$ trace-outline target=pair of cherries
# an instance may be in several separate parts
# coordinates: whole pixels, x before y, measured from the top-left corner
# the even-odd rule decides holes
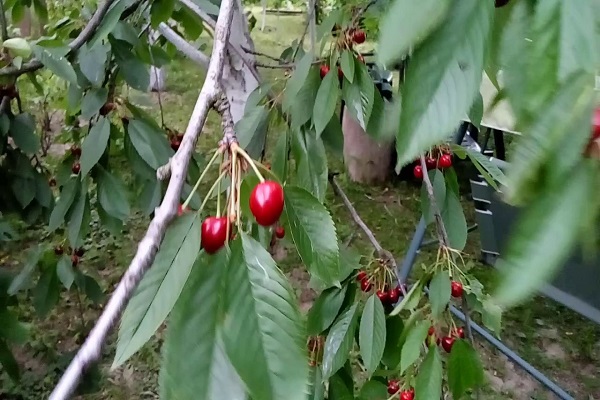
[[[279,219],[283,211],[284,205],[284,194],[282,186],[278,183],[269,179],[258,184],[251,193],[249,203],[250,210],[258,224],[265,227],[274,225]],[[201,228],[201,247],[209,254],[213,254],[222,248],[227,240],[227,231],[229,223],[229,216],[220,217],[210,216],[203,221]],[[284,237],[285,231],[283,227],[279,226],[275,229],[275,235],[279,238]]]

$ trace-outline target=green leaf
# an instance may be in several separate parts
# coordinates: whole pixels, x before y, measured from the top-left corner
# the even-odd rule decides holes
[[[122,221],[124,221],[129,215],[130,211],[127,191],[126,191],[122,181],[116,176],[110,173],[102,168],[98,168],[97,182],[98,200],[105,212],[109,215]]]
[[[273,155],[271,169],[274,174],[278,177],[281,182],[285,182],[287,178],[288,170],[288,161],[289,147],[288,130],[279,134],[275,147],[273,151]]]
[[[110,123],[108,119],[104,117],[100,117],[98,121],[94,124],[85,138],[82,145],[82,151],[80,163],[81,165],[81,174],[84,178],[99,161],[106,149],[110,135]]]
[[[303,322],[296,299],[286,277],[278,268],[268,252],[256,240],[241,231],[240,238],[231,244],[231,261],[228,269],[227,306],[223,328],[225,347],[232,363],[248,389],[253,398],[269,400],[283,399],[304,400],[309,370],[306,352],[306,339]]]
[[[38,282],[33,291],[33,302],[36,312],[41,317],[45,317],[58,302],[60,293],[59,292],[59,285],[56,267],[55,265],[45,269],[42,273]]]
[[[304,83],[301,87],[293,101],[290,111],[291,119],[291,129],[299,129],[309,121],[313,115],[314,106],[319,89],[322,81],[319,73],[316,68],[312,68],[309,73]],[[332,71],[331,75],[336,75]]]
[[[322,140],[316,136],[315,131],[300,129],[293,135],[292,150],[296,163],[296,184],[311,193],[322,203],[325,198],[328,182],[328,174],[327,155]]]
[[[422,1],[404,0],[395,0],[393,4],[387,12],[381,23],[380,30],[380,38],[378,46],[379,63],[386,64],[401,59],[410,49],[415,47],[422,41],[427,38],[432,31],[443,21],[450,7],[451,0],[426,0]]]
[[[435,274],[430,283],[428,296],[430,301],[433,319],[439,317],[446,308],[450,300],[451,292],[451,284],[449,275],[446,269]]]
[[[98,89],[91,89],[86,92],[81,101],[81,116],[85,119],[89,119],[98,113],[101,107],[106,103],[108,96],[108,89],[104,88]]]
[[[593,166],[581,164],[566,179],[547,191],[545,195],[537,197],[528,209],[523,212],[511,230],[510,239],[503,257],[497,264],[502,276],[496,295],[499,305],[510,306],[523,301],[552,277],[557,270],[568,258],[576,241],[581,226],[587,215],[585,208],[576,205],[585,205],[594,196],[595,186],[593,178]]]
[[[168,144],[165,135],[160,131],[145,121],[134,119],[129,122],[127,130],[130,140],[140,157],[151,167],[155,170],[166,163],[173,153]]]
[[[77,56],[81,72],[93,86],[97,87],[101,86],[105,78],[105,70],[108,54],[110,50],[109,46],[101,43],[97,43],[92,46],[85,44],[78,50]]]
[[[123,59],[117,58],[117,63],[120,68],[120,72],[128,85],[137,90],[145,92],[149,89],[150,77],[149,66],[145,64],[135,57],[129,57],[131,58]]]
[[[363,310],[359,330],[359,343],[360,353],[365,367],[369,376],[373,374],[379,365],[383,355],[386,341],[386,333],[385,312],[382,304],[377,296],[371,295],[367,301]]]
[[[402,348],[400,367],[400,374],[407,370],[407,368],[417,361],[421,354],[421,350],[430,326],[430,321],[420,321],[417,325],[412,328],[409,332]]]
[[[325,343],[322,363],[324,380],[328,379],[340,369],[344,366],[354,343],[354,334],[356,329],[357,315],[357,305],[355,303],[341,315],[340,315],[330,330]]]
[[[479,93],[475,97],[475,98],[468,112],[468,117],[471,122],[481,131],[481,124],[484,112],[484,104],[482,95]],[[466,148],[470,150],[472,149]]]
[[[398,366],[401,360],[401,354],[403,342],[401,339],[404,335],[404,323],[400,317],[391,317],[386,319],[386,343],[382,359],[382,363],[391,369],[397,369]]]
[[[323,79],[320,85],[314,102],[313,115],[312,117],[314,122],[317,137],[319,137],[334,115],[340,94],[339,81],[336,73],[330,72]]]
[[[12,119],[10,127],[10,134],[16,144],[23,152],[33,154],[37,152],[40,146],[40,142],[39,139],[35,133],[35,121],[32,115],[28,113],[22,113],[17,115]]]
[[[335,287],[324,290],[315,301],[308,313],[307,329],[309,335],[314,336],[319,335],[330,327],[338,315],[344,301],[347,289],[347,285],[345,285],[340,288]]]
[[[343,15],[341,7],[336,9],[332,9],[331,11],[324,20],[317,28],[317,40],[320,40],[327,35],[331,35],[331,32],[335,25],[340,23]]]
[[[486,180],[489,184],[497,190],[498,188],[496,182],[500,183],[502,186],[506,186],[508,183],[505,175],[501,169],[497,165],[490,161],[488,157],[482,154],[478,151],[468,148],[464,148],[467,155],[475,166],[484,176],[488,175],[490,176]]]
[[[70,83],[77,85],[77,76],[72,66],[64,55],[58,54],[56,50],[52,48],[47,48],[37,45],[32,45],[32,49],[33,53],[38,60],[56,75]]]
[[[454,249],[461,251],[465,248],[467,237],[467,225],[463,209],[459,199],[453,191],[446,191],[446,197],[442,213],[442,219],[446,228],[450,245]]]
[[[8,294],[12,296],[29,285],[33,272],[37,269],[38,263],[42,255],[43,249],[39,244],[32,247],[27,251],[26,261],[23,267],[19,273],[12,281],[7,291]]]
[[[448,360],[448,385],[454,399],[459,399],[466,394],[468,390],[474,389],[484,384],[485,382],[484,370],[476,350],[465,340],[457,340],[454,344]]]
[[[80,189],[80,180],[77,178],[70,178],[63,187],[57,202],[50,216],[48,227],[50,231],[56,230],[64,221],[65,217],[71,206],[76,196]]]
[[[58,262],[56,271],[59,279],[65,288],[68,290],[70,289],[75,279],[75,273],[70,256],[65,254],[60,258]]]
[[[8,375],[12,380],[17,381],[20,379],[20,371],[19,366],[10,349],[7,344],[5,340],[0,340],[0,365],[2,365],[3,369]]]
[[[175,4],[175,0],[153,0],[151,7],[151,26],[156,29],[160,23],[167,21],[171,16],[174,10]]]
[[[210,258],[203,256],[198,257],[180,296],[172,311],[163,350],[163,360],[161,364],[160,381],[161,399],[195,399],[199,400],[218,399],[244,399],[244,389],[240,380],[226,356],[219,331],[221,308],[221,295],[227,270],[227,258],[225,252],[221,252],[216,257]]]
[[[36,189],[35,181],[31,179],[28,179],[16,176],[12,182],[11,186],[13,193],[23,209],[27,207],[35,197]]]
[[[341,55],[340,63],[342,71],[347,80],[352,84],[354,79],[355,69],[354,56],[352,52],[348,50],[344,50]]]
[[[574,127],[573,121],[580,121],[581,115],[588,110],[594,94],[590,75],[577,75],[567,84],[563,85],[555,96],[548,104],[544,106],[545,112],[540,114],[537,119],[527,130],[527,135],[522,136],[514,148],[507,174],[507,187],[503,189],[508,199],[512,202],[516,202],[520,197],[520,192],[525,191],[529,185],[535,184],[546,163],[553,154],[553,150],[562,143],[563,138],[575,134],[579,135],[585,133]],[[589,130],[586,130],[585,135],[589,135]]]
[[[129,4],[129,0],[117,0],[110,8],[102,20],[99,26],[91,40],[89,41],[88,46],[92,47],[98,42],[100,42],[107,38],[109,34],[113,31],[119,22],[121,15],[126,8]]]
[[[485,48],[493,16],[494,4],[490,1],[468,0],[457,2],[451,7],[445,22],[415,50],[407,67],[402,96],[402,110],[396,144],[398,155],[397,169],[410,162],[430,147],[447,138],[465,116],[479,90],[482,76]]]
[[[235,125],[235,131],[238,132],[238,140],[241,147],[253,158],[258,159],[264,150],[267,131],[269,125],[270,115],[268,108],[261,105],[249,109],[247,106],[244,115]]]
[[[502,308],[497,304],[490,298],[483,300],[482,307],[482,321],[485,326],[492,331],[499,335],[501,330],[502,314]]]
[[[361,388],[358,398],[360,400],[386,400],[389,398],[389,394],[387,392],[387,386],[383,383],[379,381],[375,380],[371,380],[366,382]]]
[[[349,386],[343,377],[336,374],[329,379],[328,397],[326,398],[329,400],[354,400],[353,387]]]
[[[433,187],[434,197],[436,205],[441,213],[445,205],[446,189],[444,175],[440,170],[436,169],[427,172]],[[427,224],[429,224],[435,221],[434,212],[432,205],[429,198],[425,184],[423,184],[421,188],[421,204],[423,216]]]
[[[42,173],[36,171],[35,176],[35,197],[42,207],[51,208],[53,204],[53,195],[51,190],[46,176]]]
[[[320,366],[316,365],[310,367],[309,386],[308,391],[308,400],[324,400],[325,393],[325,389],[322,377],[322,370]]]
[[[68,218],[68,224],[67,231],[70,244],[74,248],[79,246],[82,238],[84,238],[86,233],[89,229],[90,215],[90,207],[87,187],[87,183],[85,180],[81,186],[81,190],[69,211]]]
[[[285,186],[285,206],[284,211],[290,227],[290,234],[304,263],[308,268],[310,272],[327,284],[339,284],[339,250],[335,226],[329,212],[317,199],[304,189],[292,186]]]
[[[32,50],[27,40],[23,38],[15,37],[17,38],[9,38],[3,42],[3,47],[10,50],[14,55],[27,59],[31,56]]]
[[[413,309],[417,306],[419,302],[422,297],[424,284],[423,278],[411,287],[407,294],[394,309],[390,314],[390,316],[394,316],[398,314],[405,309]]]
[[[147,342],[163,322],[177,301],[181,293],[200,250],[200,217],[195,213],[188,213],[176,219],[168,229],[151,269],[144,276],[123,314],[119,331],[116,353],[112,368],[117,367],[123,363]]]
[[[8,310],[0,311],[0,317],[3,323],[0,326],[0,338],[12,343],[21,344],[25,344],[29,337],[29,326],[19,321],[16,314]]]
[[[363,129],[367,129],[373,106],[375,89],[374,82],[365,65],[355,59],[355,78],[352,84],[345,83],[342,88],[342,96],[346,103],[347,109]]]
[[[302,58],[296,65],[296,67],[286,86],[284,97],[282,104],[284,111],[288,111],[292,105],[296,100],[298,93],[307,79],[312,65],[313,58],[311,52],[305,54]]]
[[[438,348],[434,346],[435,347],[430,347],[427,355],[420,367],[416,378],[415,393],[416,395],[415,400],[429,400],[441,398],[443,378],[442,361]]]

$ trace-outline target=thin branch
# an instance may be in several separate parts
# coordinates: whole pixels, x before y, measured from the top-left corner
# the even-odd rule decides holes
[[[200,8],[197,4],[190,0],[179,0],[183,5],[189,9],[194,13],[200,17],[206,24],[214,30],[216,25],[214,19],[210,15]]]
[[[116,0],[105,0],[98,8],[92,17],[87,23],[84,29],[80,33],[68,46],[70,49],[70,53],[76,51],[91,38],[99,26],[111,5]],[[24,64],[19,68],[13,65],[7,66],[0,69],[0,76],[9,76],[11,75],[18,76],[26,73],[35,71],[43,67],[43,65],[38,59],[34,59]]]
[[[306,36],[308,32],[310,24],[310,22],[312,19],[316,9],[314,6],[308,15],[308,23],[306,24],[305,25],[303,33],[293,54],[291,58],[292,61],[294,61],[299,51],[300,47],[303,47],[303,43]]]
[[[428,171],[425,160],[425,156],[421,156],[420,161],[423,172],[423,179],[430,202],[430,206],[434,215],[436,223],[436,228],[438,232],[438,238],[440,247],[450,248],[450,244],[448,236],[447,231],[443,222],[440,209],[437,204],[435,197],[434,190],[427,171]]]
[[[210,58],[201,51],[197,49],[184,39],[165,23],[159,23],[158,30],[165,39],[175,46],[176,49],[191,60],[202,66],[206,68],[209,64]]]
[[[0,15],[1,35],[2,41],[6,41],[8,38],[8,27],[6,17],[4,4],[4,0],[0,0]]]
[[[137,251],[128,268],[85,342],[79,350],[50,396],[48,400],[67,400],[75,390],[85,370],[94,362],[98,360],[109,332],[115,325],[120,315],[145,273],[151,266],[168,225],[175,216],[178,203],[190,160],[194,151],[197,139],[205,123],[209,111],[219,94],[221,72],[225,62],[225,56],[233,12],[234,0],[223,0],[216,26],[214,46],[206,80],[199,95],[180,147],[172,159],[172,175],[161,205],[155,210],[155,214],[144,237],[139,244]]]
[[[250,49],[243,46],[241,46],[242,50],[247,53],[250,54],[257,56],[261,56],[272,60],[280,63],[284,63],[286,61],[280,58],[276,57],[275,57],[265,53]]]

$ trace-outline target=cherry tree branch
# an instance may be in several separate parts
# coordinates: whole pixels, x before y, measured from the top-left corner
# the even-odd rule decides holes
[[[78,50],[85,43],[90,39],[100,25],[104,17],[112,4],[116,0],[105,0],[98,8],[91,18],[87,23],[85,27],[73,41],[68,46],[70,49],[70,53]],[[13,65],[0,68],[0,76],[19,76],[26,73],[35,71],[43,67],[43,65],[38,59],[34,59],[26,63],[25,63],[19,68]]]
[[[191,60],[204,67],[204,68],[208,67],[211,58],[201,51],[197,49],[184,39],[168,25],[164,22],[159,24],[158,30],[165,39],[175,46],[175,48]]]
[[[189,9],[199,17],[210,27],[214,30],[216,25],[215,26],[215,21],[213,17],[212,17],[206,12],[200,8],[197,4],[190,0],[179,0],[181,4],[182,4]]]
[[[225,60],[226,48],[230,31],[234,5],[234,0],[222,0],[215,31],[215,40],[206,80],[203,85],[179,149],[171,160],[172,174],[163,201],[157,209],[145,235],[139,244],[135,255],[97,322],[50,396],[48,400],[66,400],[73,394],[85,370],[94,362],[100,358],[102,348],[109,332],[114,326],[143,276],[153,263],[161,241],[170,222],[175,216],[190,159],[193,153],[197,139],[205,123],[209,111],[220,93],[220,79]]]
[[[8,39],[8,28],[5,11],[4,0],[0,0],[0,17],[1,33],[1,37],[4,42]]]

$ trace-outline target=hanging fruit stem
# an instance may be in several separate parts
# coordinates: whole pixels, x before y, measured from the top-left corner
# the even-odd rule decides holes
[[[203,180],[207,173],[210,168],[217,158],[219,154],[223,153],[222,152],[221,148],[220,148],[215,151],[215,152],[202,172],[199,178],[195,184],[192,190],[186,199],[182,206],[182,209],[185,210],[189,204],[193,195],[195,194],[202,180]]]
[[[226,171],[223,171],[216,180],[206,194],[204,199],[197,213],[201,213],[209,199],[212,193],[219,184],[219,183],[223,178],[226,175]]]
[[[265,181],[264,177],[263,176],[258,169],[254,161],[237,143],[233,143],[231,146],[231,150],[233,154],[238,154],[245,159],[252,168],[255,173],[259,179],[261,183]]]

